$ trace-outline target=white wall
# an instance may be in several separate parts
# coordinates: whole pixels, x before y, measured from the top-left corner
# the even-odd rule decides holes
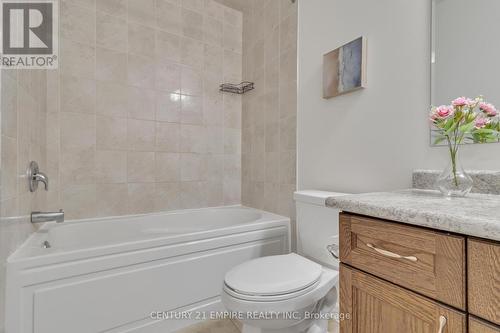
[[[498,57],[500,50],[500,40],[497,35],[500,27],[500,1],[496,0],[436,0],[435,5],[435,21],[434,25],[435,47],[435,80],[433,105],[438,105],[447,103],[455,97],[462,95],[473,97],[483,94],[489,102],[500,105],[500,93],[498,81],[500,74],[500,66],[498,66]],[[460,24],[456,23],[457,17],[467,17]],[[465,43],[465,47],[459,46]]]
[[[446,149],[429,146],[429,133],[427,116],[430,100],[430,0],[308,0],[299,2],[299,41],[298,50],[299,64],[298,113],[298,189],[313,188],[352,192],[378,191],[410,187],[412,170],[416,168],[442,169],[447,162]],[[328,100],[322,99],[322,55],[327,52],[362,35],[366,36],[368,41],[368,88]],[[500,169],[500,144],[464,146],[462,159],[466,168]]]

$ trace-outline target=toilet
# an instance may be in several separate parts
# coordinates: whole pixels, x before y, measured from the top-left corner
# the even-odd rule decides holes
[[[341,193],[310,190],[295,192],[294,197],[296,203],[297,221],[297,253],[264,257],[248,261],[233,268],[226,274],[221,298],[224,305],[229,312],[236,314],[243,324],[242,333],[326,333],[329,321],[338,310],[338,282],[339,278],[338,243],[339,239],[338,210],[326,207],[325,202],[328,197],[345,195]]]

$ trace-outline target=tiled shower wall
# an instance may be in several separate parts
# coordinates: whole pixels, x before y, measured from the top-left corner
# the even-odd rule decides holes
[[[48,198],[49,209],[65,208],[67,219],[143,213],[175,209],[238,204],[241,200],[241,96],[220,93],[217,86],[224,81],[240,82],[242,74],[242,13],[211,0],[63,0],[61,4],[61,65],[59,70],[48,72],[47,158],[51,187]]]
[[[46,193],[41,191],[34,193],[29,192],[26,171],[30,161],[37,160],[42,168],[46,167],[45,132],[46,110],[46,72],[42,70],[2,70],[0,74],[1,78],[0,110],[1,116],[1,163],[0,172],[1,176],[0,205],[0,332],[3,332],[4,326],[5,265],[8,255],[13,251],[36,229],[30,222],[30,212],[42,209],[45,205]]]
[[[243,54],[243,78],[255,81],[256,89],[243,97],[242,162],[242,201],[246,205],[285,215],[295,219],[295,207],[292,195],[296,188],[296,127],[297,55],[297,3],[293,4],[291,0],[251,0],[251,9],[244,15]]]

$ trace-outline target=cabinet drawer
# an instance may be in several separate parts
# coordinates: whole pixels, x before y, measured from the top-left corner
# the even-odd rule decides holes
[[[468,292],[469,312],[479,317],[494,323],[500,326],[500,244],[482,240],[468,239]]]
[[[412,290],[465,311],[465,238],[444,233],[356,215],[341,213],[340,218],[340,261]]]
[[[500,327],[490,324],[471,316],[469,316],[469,328],[468,332],[471,333],[500,333]]]
[[[346,315],[347,319],[340,321],[340,333],[407,333],[411,332],[428,333],[466,333],[466,314],[442,305],[423,296],[414,293],[390,283],[341,264],[340,271],[340,312]]]

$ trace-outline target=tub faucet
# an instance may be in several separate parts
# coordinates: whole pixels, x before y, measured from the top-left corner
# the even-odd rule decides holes
[[[46,191],[48,191],[49,187],[49,180],[46,174],[40,172],[37,162],[33,161],[29,163],[29,166],[27,172],[28,179],[29,183],[29,188],[31,192],[35,192],[37,190],[39,182],[43,183]]]
[[[58,212],[32,212],[31,215],[31,222],[34,223],[41,223],[53,221],[60,223],[64,222],[64,212],[61,208]]]

